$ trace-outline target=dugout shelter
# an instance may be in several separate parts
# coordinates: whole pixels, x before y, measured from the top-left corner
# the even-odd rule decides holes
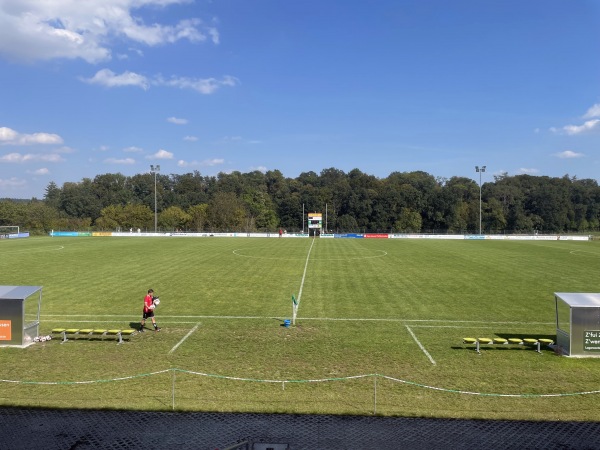
[[[42,286],[0,286],[0,346],[26,347],[34,343],[34,338],[39,335],[40,312],[42,297]]]
[[[557,344],[565,356],[580,357],[600,357],[600,293],[560,293],[555,293]]]

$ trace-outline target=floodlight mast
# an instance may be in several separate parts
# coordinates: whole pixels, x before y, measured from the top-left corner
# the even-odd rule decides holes
[[[157,230],[157,173],[160,172],[160,165],[150,165],[151,173],[155,174],[154,175],[154,231],[156,234]]]
[[[482,232],[482,179],[482,175],[486,170],[486,166],[475,166],[475,169],[478,174],[479,172],[479,233],[481,236]]]

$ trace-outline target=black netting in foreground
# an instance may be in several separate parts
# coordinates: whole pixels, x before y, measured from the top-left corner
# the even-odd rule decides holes
[[[38,410],[5,408],[0,410],[0,449],[128,449],[132,448],[155,449],[214,449],[236,448],[250,450],[281,449],[286,447],[290,450],[411,449],[600,449],[600,422],[544,422],[465,420],[309,415],[143,412],[129,411],[49,410]]]

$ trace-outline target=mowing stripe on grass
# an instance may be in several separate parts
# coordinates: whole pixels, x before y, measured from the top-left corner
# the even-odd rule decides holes
[[[404,325],[409,332],[419,347],[424,353],[426,355],[433,365],[436,365],[436,363],[431,356],[420,342],[414,333],[408,325]]]
[[[169,354],[173,353],[187,338],[197,330],[200,324],[198,322],[192,329],[169,351]]]

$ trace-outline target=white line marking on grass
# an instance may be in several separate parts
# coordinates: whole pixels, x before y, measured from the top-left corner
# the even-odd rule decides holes
[[[173,347],[169,352],[169,354],[173,353],[187,338],[197,330],[200,324],[198,323]]]
[[[298,308],[299,307],[301,299],[303,287],[305,280],[306,273],[311,251],[314,244],[315,239],[313,237],[313,239],[306,258],[304,270],[298,295],[297,300],[298,304]]]
[[[585,256],[590,255],[596,257],[600,256],[600,255],[597,254],[599,253],[582,250],[573,250],[569,252],[569,253],[576,256],[582,256],[581,254],[584,253],[587,255],[582,255]]]
[[[318,317],[303,317],[303,320],[326,321],[372,322],[395,322],[410,323],[416,327],[427,327],[428,325],[419,325],[422,323],[449,323],[458,325],[429,325],[431,327],[470,327],[470,324],[507,325],[521,325],[525,326],[538,325],[555,325],[555,322],[525,322],[503,321],[465,321],[459,320],[455,321],[451,321],[439,319],[405,319],[399,318],[395,319],[389,318],[340,318]],[[130,320],[133,315],[105,315],[75,314],[67,315],[50,314],[46,315],[41,315],[41,319],[52,322],[58,322],[64,320],[74,320],[78,322],[91,322],[104,323],[111,320],[80,320],[76,318],[84,319],[89,317],[104,318],[109,318],[113,321],[118,319],[125,320]],[[266,320],[279,319],[282,317],[268,316],[245,316],[223,315],[161,315],[159,319],[225,319],[223,320],[233,319]],[[465,324],[460,326],[457,324]]]
[[[436,362],[434,360],[421,343],[408,325],[404,325],[409,332],[417,344],[424,353],[426,355],[433,365],[436,365]]]

